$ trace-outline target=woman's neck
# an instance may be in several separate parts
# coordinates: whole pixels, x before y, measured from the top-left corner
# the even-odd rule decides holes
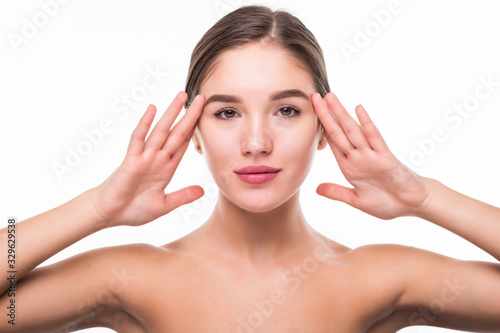
[[[230,254],[252,266],[267,266],[286,261],[290,257],[312,248],[314,246],[313,235],[317,233],[307,223],[302,213],[299,200],[299,190],[288,201],[273,210],[263,213],[255,213],[247,211],[237,206],[221,193],[210,219],[202,227],[204,237],[219,251],[225,254]]]

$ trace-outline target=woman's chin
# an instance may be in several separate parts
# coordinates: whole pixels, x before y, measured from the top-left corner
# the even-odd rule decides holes
[[[235,197],[231,196],[226,196],[234,205],[250,213],[266,213],[271,211],[281,206],[289,200],[293,195],[288,196],[276,195],[278,194],[268,196],[263,194],[248,194],[244,196],[240,194]]]
[[[246,211],[250,213],[265,213],[269,212],[278,207],[280,206],[278,205],[267,205],[262,204],[264,205],[253,205],[249,206],[247,205],[243,207],[241,206],[239,207]]]

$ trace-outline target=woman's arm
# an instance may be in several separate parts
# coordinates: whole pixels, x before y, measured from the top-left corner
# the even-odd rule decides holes
[[[17,282],[33,269],[50,257],[83,238],[105,227],[106,221],[99,217],[93,205],[96,189],[94,188],[83,193],[65,204],[16,224],[14,229],[3,228],[0,232],[0,241],[3,253],[7,253],[9,231],[15,231],[15,239],[23,239],[12,244],[15,251],[14,260],[9,268],[8,260],[1,260],[0,265],[2,273],[12,271],[16,274],[10,274],[14,276]],[[8,289],[11,283],[6,279],[0,279],[0,294]]]
[[[500,261],[500,209],[493,206],[461,194],[432,179],[422,177],[426,185],[429,189],[429,196],[426,202],[414,215],[423,218],[456,234],[476,245]]]
[[[97,249],[82,253],[53,264],[41,267],[37,267],[15,284],[14,293],[8,292],[0,297],[0,305],[2,317],[0,321],[0,331],[5,333],[14,332],[39,333],[70,332],[91,327],[108,327],[120,332],[120,325],[126,324],[129,332],[145,332],[141,324],[123,308],[122,300],[122,294],[131,289],[148,282],[143,269],[148,245],[142,244],[135,244]],[[129,330],[132,326],[136,330]]]
[[[319,96],[314,96],[315,109],[325,128],[326,137],[344,175],[354,188],[349,188],[335,184],[324,183],[317,188],[318,193],[334,200],[342,201],[371,215],[384,219],[390,219],[401,216],[415,216],[423,218],[463,237],[500,260],[500,243],[498,239],[500,232],[500,209],[458,193],[435,180],[417,175],[404,165],[391,153],[379,132],[363,108],[359,105],[356,110],[361,126],[352,119],[335,95],[331,93],[326,96],[324,102]]]
[[[146,139],[154,118],[156,110],[152,104],[144,114],[132,135],[125,159],[113,174],[102,184],[84,193],[61,206],[17,224],[15,228],[16,238],[23,241],[16,243],[16,258],[14,267],[8,266],[7,260],[1,261],[0,268],[3,272],[14,271],[0,281],[0,307],[6,309],[13,298],[10,294],[11,285],[19,284],[24,310],[22,311],[23,317],[36,327],[37,323],[33,318],[37,318],[58,328],[59,320],[68,320],[63,314],[77,306],[86,294],[93,295],[99,289],[105,289],[111,278],[111,266],[106,264],[102,255],[93,255],[103,270],[96,270],[92,267],[92,260],[86,253],[73,259],[31,271],[39,264],[75,242],[99,230],[119,225],[137,226],[142,225],[168,213],[181,205],[194,201],[203,195],[203,189],[198,186],[191,186],[166,195],[165,190],[190,142],[195,126],[203,107],[203,97],[198,96],[181,120],[171,129],[187,98],[186,94],[182,91],[177,96]],[[65,290],[61,311],[52,311],[48,308],[27,306],[43,300],[52,299],[55,286],[60,290]],[[2,248],[6,251],[9,236],[14,228],[4,228],[0,233]],[[69,312],[78,318],[77,311],[72,310]],[[4,320],[0,325],[4,332]],[[22,288],[30,291],[25,293]]]
[[[391,153],[379,132],[361,105],[355,109],[360,125],[351,117],[334,94],[330,93],[323,100],[317,93],[312,97],[315,110],[325,130],[325,136],[344,176],[353,187],[349,188],[337,184],[325,183],[318,186],[317,193],[331,199],[344,202],[371,215],[384,219],[390,219],[401,216],[418,216],[458,234],[499,259],[500,255],[500,210],[494,207],[453,191],[437,181],[419,176],[405,166]],[[493,331],[500,331],[500,267],[499,263],[461,261],[425,251],[403,247],[383,247],[391,250],[383,252],[383,257],[390,257],[389,261],[398,267],[397,276],[383,276],[379,282],[385,284],[393,282],[398,301],[396,311],[410,312],[410,316],[403,319],[403,326],[420,325],[442,326],[447,328]],[[381,260],[374,260],[374,265],[378,265]]]

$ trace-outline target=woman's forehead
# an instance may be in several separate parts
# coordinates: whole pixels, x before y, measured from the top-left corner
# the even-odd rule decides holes
[[[215,94],[230,94],[255,93],[261,95],[264,93],[269,95],[278,91],[289,90],[294,89],[303,91],[309,95],[315,92],[313,81],[310,74],[298,62],[290,53],[276,46],[259,43],[253,43],[241,47],[224,52],[216,62],[209,76],[201,86],[200,93],[205,96]]]

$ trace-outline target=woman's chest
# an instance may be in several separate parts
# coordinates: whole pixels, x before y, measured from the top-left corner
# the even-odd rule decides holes
[[[370,294],[370,289],[361,276],[355,277],[352,272],[319,267],[307,270],[300,267],[292,267],[287,270],[280,270],[262,277],[254,274],[250,275],[237,270],[192,270],[176,277],[158,278],[152,279],[147,286],[139,286],[140,293],[129,290],[127,304],[131,313],[146,327],[148,332],[239,332],[243,333],[276,332],[304,333],[309,332],[364,332],[378,314],[375,309],[380,308],[379,299]]]

